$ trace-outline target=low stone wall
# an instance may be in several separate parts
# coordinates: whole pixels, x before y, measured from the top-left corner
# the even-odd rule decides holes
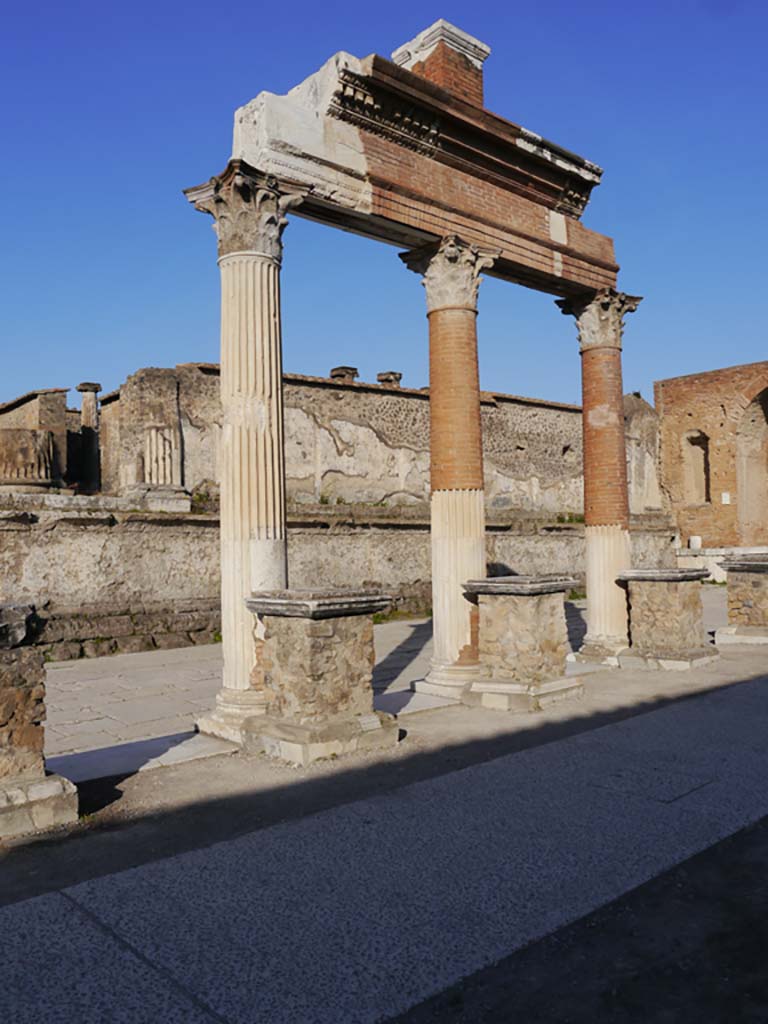
[[[98,657],[115,653],[134,653],[156,649],[171,649],[220,641],[221,617],[219,601],[203,599],[152,605],[101,604],[89,607],[40,609],[33,624],[32,642],[41,647],[47,661],[69,660],[84,657]]]
[[[219,638],[219,525],[216,516],[44,509],[17,509],[0,512],[0,602],[35,604],[38,622],[35,640],[52,660],[208,642]],[[394,595],[396,609],[424,613],[431,605],[429,510],[425,507],[384,511],[362,506],[320,508],[295,510],[289,517],[289,573],[292,587],[314,587],[319,578],[329,587],[379,587]],[[489,573],[561,573],[583,580],[584,526],[491,515],[486,536]],[[665,519],[636,522],[632,537],[634,566],[674,565],[673,533]]]

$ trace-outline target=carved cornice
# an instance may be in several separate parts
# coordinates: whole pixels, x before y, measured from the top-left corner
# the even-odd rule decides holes
[[[328,110],[329,115],[351,123],[367,131],[390,139],[400,145],[424,153],[430,153],[439,146],[440,134],[440,120],[434,113],[380,90],[374,90],[368,79],[348,69],[342,69],[339,76],[339,83]]]
[[[635,312],[643,298],[629,295],[610,289],[602,289],[595,293],[555,300],[564,315],[573,315],[576,319],[581,352],[597,348],[614,348],[621,349],[625,314]]]
[[[288,222],[287,212],[303,200],[306,193],[284,189],[276,179],[245,168],[237,161],[231,164],[221,176],[213,177],[207,184],[184,191],[197,210],[208,213],[214,218],[219,257],[238,252],[255,252],[280,262],[282,255],[282,236]]]
[[[409,269],[423,275],[423,284],[426,290],[428,313],[447,307],[462,307],[476,310],[481,271],[492,266],[498,255],[498,251],[484,250],[468,244],[455,235],[444,237],[437,245],[431,245],[399,255]]]

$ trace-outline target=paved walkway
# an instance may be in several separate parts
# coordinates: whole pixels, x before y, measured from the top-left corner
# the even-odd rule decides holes
[[[372,1024],[392,1018],[446,987],[594,910],[768,813],[768,677],[755,674],[764,657],[732,651],[725,660],[733,682],[630,718],[303,817],[179,854],[85,881],[0,909],[0,1019],[22,1024],[73,1022],[224,1024]],[[675,679],[681,693],[698,683],[686,673],[607,673],[595,676],[598,687],[614,675],[646,689]],[[460,714],[455,708],[413,717],[421,724]],[[716,684],[716,670],[709,666],[700,673]]]
[[[221,645],[212,645],[56,663],[48,665],[46,751],[49,768],[76,781],[139,770],[146,770],[234,750],[233,746],[209,737],[192,736],[197,717],[212,706],[221,681]],[[374,674],[375,706],[380,710],[400,716],[443,706],[449,703],[433,696],[411,693],[410,682],[427,674],[431,655],[431,623],[428,619],[388,622],[375,627],[376,665]],[[705,623],[709,630],[726,623],[724,587],[704,587]],[[585,630],[584,601],[566,605],[569,634],[573,647],[578,647]],[[584,672],[584,667],[570,666],[569,672]]]

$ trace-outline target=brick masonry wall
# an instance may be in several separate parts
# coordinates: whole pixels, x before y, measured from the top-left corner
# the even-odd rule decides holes
[[[740,524],[740,505],[738,463],[739,452],[738,433],[750,404],[768,387],[768,361],[658,381],[655,385],[655,405],[660,418],[660,463],[661,483],[678,523],[683,543],[692,535],[701,536],[704,547],[768,543],[768,516],[763,512],[763,534],[746,535]],[[709,437],[710,502],[693,501],[685,486],[684,445],[686,434],[700,430]]]
[[[477,68],[463,55],[441,41],[424,61],[414,64],[411,70],[444,89],[476,106],[483,106],[483,73],[481,68]]]

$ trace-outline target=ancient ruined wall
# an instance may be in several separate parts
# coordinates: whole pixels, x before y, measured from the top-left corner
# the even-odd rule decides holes
[[[768,435],[764,405],[759,398],[768,386],[768,361],[659,381],[655,385],[655,405],[660,418],[660,450],[661,482],[678,523],[683,543],[692,535],[700,536],[704,547],[768,544]]]
[[[210,642],[219,636],[219,539],[217,518],[209,515],[154,515],[145,513],[37,511],[0,511],[0,602],[35,604],[38,614],[37,641],[52,658],[68,658]],[[379,585],[396,596],[401,608],[427,610],[431,601],[429,516],[420,508],[391,511],[351,506],[292,517],[289,522],[289,574],[293,587]],[[487,557],[490,572],[560,572],[581,577],[584,558],[584,528],[509,517],[492,519],[487,534]],[[633,533],[633,564],[654,566],[673,563],[672,532],[662,520],[641,525]]]
[[[49,446],[42,435],[46,433],[50,436],[49,477],[56,482],[66,481],[68,472],[69,445],[68,441],[69,419],[66,402],[68,389],[57,388],[40,390],[26,394],[0,405],[0,430],[21,430],[37,433],[39,446]],[[13,465],[15,460],[11,457],[5,460],[7,464]],[[32,434],[28,434],[28,444],[33,442]]]
[[[429,392],[384,384],[347,383],[288,374],[285,378],[286,468],[289,502],[301,504],[362,503],[404,505],[427,501],[429,496]],[[202,495],[217,491],[220,418],[218,367],[207,364],[184,364],[173,370],[139,370],[121,387],[119,398],[108,398],[102,409],[102,475],[104,491],[121,494],[140,480],[146,445],[145,436],[149,423],[163,424],[169,435],[177,436],[182,462],[180,481],[188,491]],[[486,393],[482,405],[487,493],[490,506],[551,514],[580,512],[582,504],[580,411],[578,407]]]
[[[664,502],[659,482],[659,449],[660,445],[659,418],[656,410],[637,393],[624,395],[624,407],[630,513],[641,514],[647,511],[664,509]]]

